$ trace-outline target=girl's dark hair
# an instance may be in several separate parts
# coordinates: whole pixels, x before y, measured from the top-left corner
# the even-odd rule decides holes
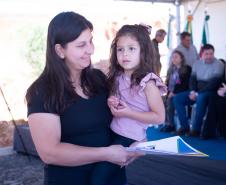
[[[110,66],[108,76],[108,82],[111,93],[116,93],[117,89],[118,89],[118,85],[116,81],[117,76],[121,74],[123,72],[123,68],[118,64],[117,55],[117,43],[120,38],[121,37],[126,36],[130,36],[136,39],[140,46],[140,62],[139,67],[135,70],[131,76],[131,87],[140,83],[141,79],[145,77],[146,74],[152,72],[156,73],[154,66],[156,58],[156,56],[154,46],[150,38],[149,33],[147,27],[140,25],[134,24],[136,25],[125,25],[120,28],[116,35],[114,40],[112,41],[110,53]]]
[[[93,30],[93,25],[86,18],[81,15],[74,12],[62,12],[54,17],[50,23],[48,29],[47,41],[46,60],[45,68],[41,74],[38,78],[29,88],[26,95],[26,100],[28,103],[34,93],[37,93],[37,87],[40,83],[44,85],[45,94],[44,101],[44,108],[48,111],[54,107],[56,112],[60,113],[66,108],[67,104],[65,100],[65,93],[74,100],[77,96],[70,77],[70,71],[65,63],[57,54],[55,50],[55,45],[59,43],[62,47],[66,47],[67,43],[68,43],[78,38],[83,31],[87,29]],[[94,82],[96,80],[98,84],[98,82],[93,75],[91,75],[92,70],[90,65],[83,70],[81,74],[81,86],[83,90],[86,95],[90,96],[96,93],[98,88]]]

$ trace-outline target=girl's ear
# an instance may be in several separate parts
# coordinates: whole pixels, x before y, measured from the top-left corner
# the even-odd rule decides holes
[[[65,58],[64,53],[64,48],[59,44],[55,44],[55,50],[58,56],[62,59],[64,59]]]

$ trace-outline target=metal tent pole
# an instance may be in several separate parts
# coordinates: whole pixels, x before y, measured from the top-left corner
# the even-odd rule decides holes
[[[10,108],[7,102],[1,87],[0,86],[0,91],[4,100],[4,101],[11,116],[13,124],[15,128],[16,133],[17,132],[22,145],[23,146],[25,155],[27,156],[29,161],[30,161],[30,157],[29,157],[27,148],[26,147],[25,142],[24,142],[21,134],[16,124],[15,120],[13,116]]]
[[[176,0],[175,2],[176,10],[176,24],[177,34],[176,32],[177,36],[177,45],[181,44],[180,43],[180,0]]]

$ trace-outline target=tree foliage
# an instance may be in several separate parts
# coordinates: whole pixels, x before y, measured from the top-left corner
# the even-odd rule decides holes
[[[32,69],[32,73],[36,76],[40,75],[44,67],[45,61],[45,54],[46,46],[45,42],[46,38],[44,35],[44,29],[41,27],[36,27],[32,29],[31,32],[30,36],[28,38],[27,43],[27,47],[26,58],[29,64],[31,65]]]

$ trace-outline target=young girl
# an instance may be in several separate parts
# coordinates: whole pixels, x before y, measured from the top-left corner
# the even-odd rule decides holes
[[[165,125],[160,130],[160,131],[167,132],[175,131],[176,129],[174,121],[174,114],[175,110],[173,102],[173,98],[176,94],[181,92],[186,91],[189,89],[189,82],[191,71],[191,67],[187,65],[186,64],[185,57],[180,51],[176,50],[172,53],[171,57],[170,66],[167,72],[166,84],[168,88],[168,92],[166,100],[166,113],[167,121]]]
[[[153,73],[154,55],[154,49],[150,39],[148,29],[142,25],[124,25],[117,33],[115,38],[112,43],[111,47],[110,64],[110,69],[108,79],[111,95],[108,100],[108,104],[114,117],[111,124],[111,129],[118,135],[116,135],[114,144],[120,144],[127,148],[133,141],[142,141],[146,139],[146,130],[149,124],[159,124],[164,121],[165,115],[164,105],[160,94],[166,91],[166,87],[162,82],[160,78]],[[105,185],[110,184],[109,180],[114,174],[114,172],[121,167],[113,164],[104,166],[100,165],[96,168],[97,171],[102,170],[103,175],[99,178],[94,172],[93,179],[93,185]]]

